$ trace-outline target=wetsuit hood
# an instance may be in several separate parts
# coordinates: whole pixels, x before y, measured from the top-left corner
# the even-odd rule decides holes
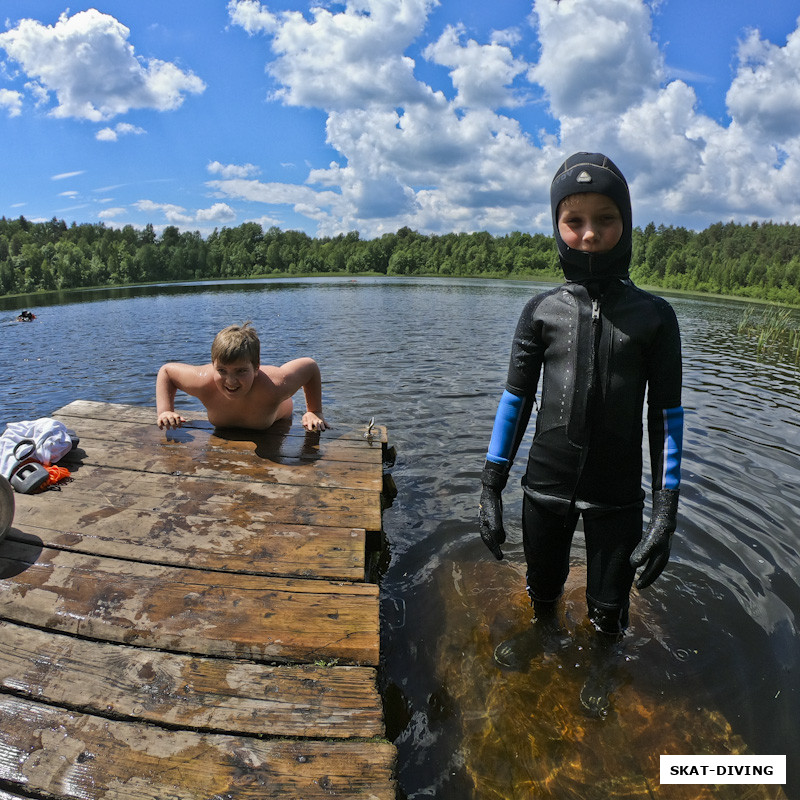
[[[620,170],[609,158],[599,153],[579,152],[567,158],[558,170],[551,185],[551,207],[555,236],[561,265],[567,280],[581,282],[592,279],[617,278],[627,278],[632,252],[632,213],[628,185]],[[591,192],[605,195],[614,201],[622,215],[623,229],[619,242],[607,253],[588,253],[576,250],[567,246],[560,235],[558,227],[558,206],[563,199],[573,194]]]

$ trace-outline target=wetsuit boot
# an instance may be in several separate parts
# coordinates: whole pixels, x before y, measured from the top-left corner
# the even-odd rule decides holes
[[[533,619],[526,628],[498,645],[494,652],[494,660],[500,666],[513,671],[524,671],[536,655],[556,649],[561,642],[564,634],[557,612],[557,601],[550,602],[532,601],[533,609]]]
[[[614,675],[620,643],[628,623],[628,607],[604,608],[587,599],[589,610],[589,618],[595,628],[597,634],[590,652],[589,673],[581,689],[580,696],[581,705],[589,715],[597,717],[606,717],[611,709],[610,697],[619,684]]]

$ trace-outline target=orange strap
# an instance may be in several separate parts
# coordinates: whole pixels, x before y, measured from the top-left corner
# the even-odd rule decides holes
[[[70,473],[68,469],[54,465],[46,467],[46,468],[50,476],[47,482],[44,483],[41,488],[43,490],[58,483],[63,480],[70,477]]]

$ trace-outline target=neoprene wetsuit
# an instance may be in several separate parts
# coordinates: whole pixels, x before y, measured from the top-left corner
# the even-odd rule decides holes
[[[506,385],[497,411],[482,480],[495,514],[503,509],[498,499],[532,412],[541,378],[541,399],[524,482],[523,538],[528,566],[528,591],[534,603],[552,604],[558,597],[568,574],[570,544],[579,514],[583,514],[587,551],[587,594],[590,616],[600,630],[616,634],[627,627],[628,598],[635,572],[630,560],[642,537],[642,417],[646,397],[654,507],[667,513],[654,536],[649,559],[664,558],[654,568],[653,581],[666,563],[677,505],[682,447],[683,411],[681,404],[681,348],[678,324],[672,307],[663,299],[636,288],[628,276],[632,245],[632,217],[627,183],[618,168],[603,154],[578,153],[563,162],[550,189],[555,236],[566,283],[531,299],[523,309],[514,337]],[[565,196],[590,191],[612,198],[622,214],[623,232],[611,251],[597,254],[568,248],[558,230],[558,206]],[[482,536],[498,558],[505,534],[486,521]]]
[[[573,505],[576,510],[601,512],[642,503],[642,414],[646,390],[648,402],[648,428],[654,488],[677,489],[679,482],[683,411],[681,407],[681,357],[679,328],[669,303],[634,286],[630,281],[616,279],[606,282],[601,295],[581,283],[571,282],[532,298],[523,309],[514,337],[506,386],[498,410],[487,459],[500,465],[511,465],[531,412],[541,374],[542,380],[541,403],[523,485],[528,496],[557,513],[568,513]]]

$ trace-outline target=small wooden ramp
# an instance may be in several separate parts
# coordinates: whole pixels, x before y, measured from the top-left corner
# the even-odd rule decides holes
[[[61,461],[73,478],[58,491],[16,496],[15,522],[0,547],[0,799],[206,800],[352,798],[395,800],[395,748],[385,740],[381,699],[376,686],[379,645],[378,587],[369,581],[369,545],[380,541],[381,505],[390,476],[383,474],[387,440],[383,429],[307,433],[298,425],[263,433],[215,430],[201,414],[176,432],[157,429],[154,409],[77,401],[52,414],[79,435],[80,445]]]

